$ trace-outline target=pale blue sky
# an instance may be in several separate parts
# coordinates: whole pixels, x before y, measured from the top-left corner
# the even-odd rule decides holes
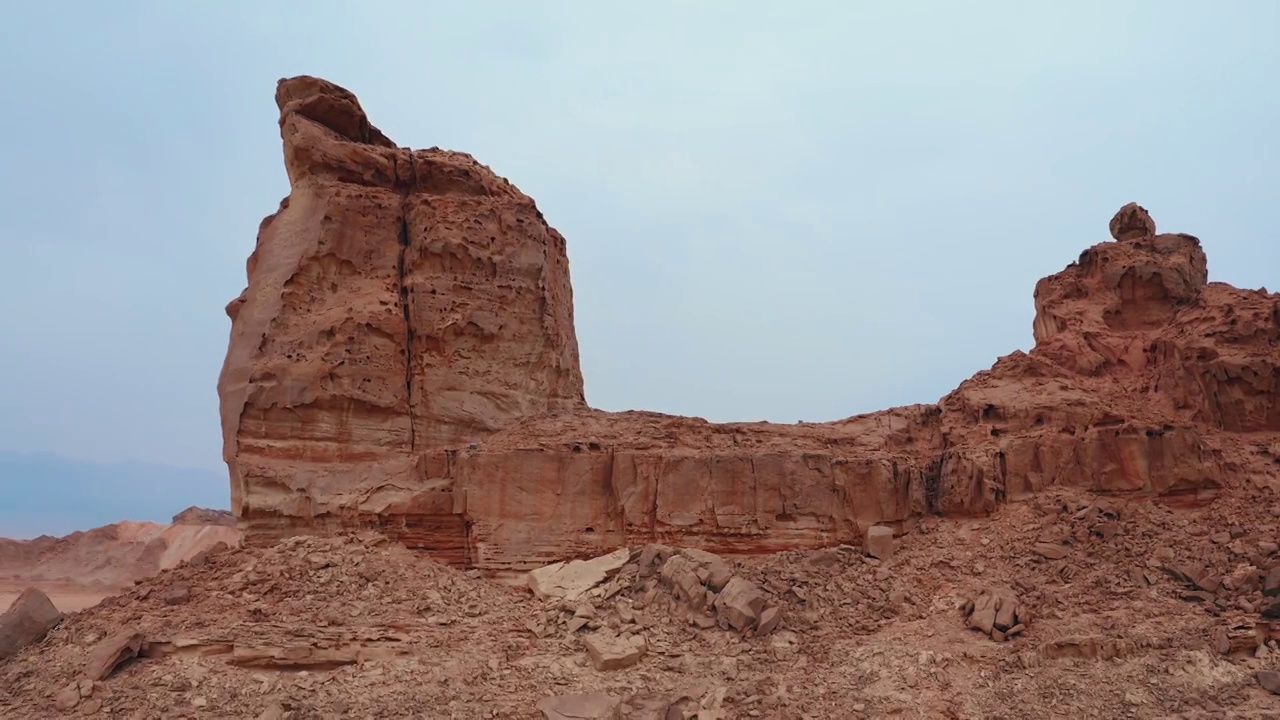
[[[145,1],[9,3],[0,29],[0,264],[0,450],[47,451],[97,463],[127,460],[222,470],[215,384],[228,336],[224,305],[240,291],[258,223],[287,194],[272,95],[277,78],[303,73],[323,76],[356,92],[375,123],[399,144],[466,150],[529,193],[568,240],[588,400],[605,409],[644,408],[724,420],[826,420],[903,403],[932,401],[1004,353],[1029,347],[1033,284],[1107,236],[1107,220],[1130,199],[1150,208],[1161,229],[1199,235],[1209,253],[1211,278],[1247,287],[1280,286],[1277,128],[1280,124],[1280,4],[1263,0],[1226,2],[750,2],[745,0],[616,2]]]

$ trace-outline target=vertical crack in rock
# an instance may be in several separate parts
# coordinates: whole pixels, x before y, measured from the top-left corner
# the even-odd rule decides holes
[[[408,256],[410,244],[409,219],[410,205],[409,198],[416,182],[414,161],[411,149],[408,153],[408,171],[407,184],[401,187],[400,223],[398,240],[400,245],[397,272],[398,291],[405,328],[404,341],[405,384],[407,412],[409,423],[409,451],[414,451],[416,447],[416,425],[414,412],[413,379],[413,345],[415,338],[414,327],[412,322],[411,299],[407,277],[409,269]],[[396,181],[400,180],[398,168]]]
[[[606,515],[611,529],[616,528],[620,532],[625,534],[626,529],[625,522],[625,503],[620,489],[615,479],[615,460],[613,450],[609,449],[605,454],[608,459],[606,464],[605,477],[606,498],[608,502],[606,509]]]
[[[398,290],[405,327],[404,355],[405,369],[405,385],[407,409],[409,421],[409,450],[413,450],[415,446],[415,429],[414,414],[412,350],[414,335],[411,313],[409,289],[406,280],[406,258],[409,246],[409,235],[407,206],[402,211],[399,235],[400,248],[398,264]]]
[[[930,458],[924,466],[924,476],[925,510],[931,514],[939,514],[941,510],[941,498],[942,492],[941,483],[944,473],[948,443],[944,441],[943,447],[936,456]]]

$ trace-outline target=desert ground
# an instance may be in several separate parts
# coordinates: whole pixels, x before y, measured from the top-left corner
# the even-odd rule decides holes
[[[499,582],[437,563],[374,534],[289,540],[264,548],[228,548],[160,573],[88,610],[72,613],[41,642],[0,666],[0,682],[12,689],[0,702],[3,717],[47,716],[332,718],[343,717],[537,718],[541,717],[990,718],[1275,718],[1278,699],[1259,682],[1280,666],[1271,620],[1259,616],[1276,582],[1258,569],[1275,557],[1280,510],[1267,489],[1244,489],[1201,509],[1172,508],[1149,500],[1117,500],[1074,491],[1053,491],[976,520],[927,520],[878,560],[857,546],[718,561],[781,613],[776,628],[734,628],[732,607],[696,606],[671,568],[674,557],[708,558],[674,548],[633,548],[612,569],[587,578],[578,597],[556,597],[554,584]],[[124,663],[107,678],[82,684],[84,668],[122,635],[142,637],[138,660]],[[1017,627],[978,618],[993,598],[1019,616]]]
[[[28,587],[35,587],[44,592],[57,607],[65,612],[77,612],[97,604],[104,598],[119,593],[121,588],[84,586],[71,583],[47,582],[31,584],[20,581],[0,582],[0,609],[8,609],[14,600]]]

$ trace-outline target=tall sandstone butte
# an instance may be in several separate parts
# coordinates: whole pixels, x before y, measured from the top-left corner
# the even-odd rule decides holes
[[[1207,261],[1196,237],[1158,233],[1147,211],[1130,203],[1111,220],[1111,237],[1036,286],[1035,349],[1005,356],[935,404],[901,407],[824,424],[719,423],[642,412],[608,413],[589,409],[583,399],[564,240],[544,224],[532,201],[465,154],[397,149],[370,124],[351,93],[319,79],[281,80],[277,94],[291,194],[263,226],[248,267],[249,288],[227,308],[234,327],[220,385],[226,459],[231,469],[233,505],[250,544],[290,534],[371,528],[460,564],[504,571],[657,539],[737,554],[855,542],[871,524],[907,530],[924,514],[979,515],[1057,484],[1196,504],[1234,482],[1280,482],[1280,296],[1207,282]]]
[[[226,308],[233,322],[229,348],[219,382],[225,458],[230,468],[232,505],[251,537],[311,528],[381,523],[395,507],[400,514],[389,521],[403,529],[420,515],[447,524],[454,535],[462,532],[448,492],[433,492],[448,473],[433,450],[467,444],[524,417],[585,407],[564,238],[547,226],[532,200],[465,153],[398,148],[370,123],[352,93],[315,77],[280,80],[276,94],[290,194],[261,225],[256,247],[247,264],[248,288]]]

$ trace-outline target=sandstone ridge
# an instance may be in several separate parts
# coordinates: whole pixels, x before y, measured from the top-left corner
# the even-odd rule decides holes
[[[1280,470],[1280,295],[1209,283],[1201,242],[1186,234],[1158,234],[1147,210],[1130,203],[1110,222],[1111,237],[1036,286],[1035,349],[1005,356],[935,404],[901,407],[824,424],[712,423],[645,412],[608,413],[588,408],[583,395],[564,238],[546,224],[533,201],[465,153],[398,148],[373,126],[351,93],[321,79],[282,79],[276,94],[291,194],[261,226],[244,293],[227,307],[233,327],[219,388],[234,509],[249,545],[289,536],[371,528],[458,565],[509,571],[656,541],[732,554],[857,543],[874,524],[903,531],[928,514],[979,515],[1052,486],[1159,497],[1176,503],[1203,503],[1233,481],[1274,482]]]
[[[131,521],[123,521],[59,537],[43,536],[29,540],[0,539],[0,585],[8,584],[73,583],[78,585],[114,588],[131,586],[135,581],[190,560],[194,556],[218,545],[235,546],[239,544],[239,531],[222,520],[223,511],[192,507],[180,513],[172,524]],[[196,522],[199,517],[207,518],[209,522]]]

